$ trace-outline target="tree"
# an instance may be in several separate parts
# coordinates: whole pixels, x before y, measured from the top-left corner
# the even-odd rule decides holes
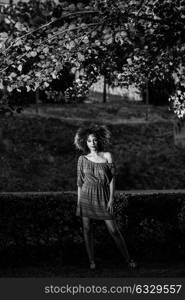
[[[184,84],[184,63],[185,55],[184,32],[185,4],[183,0],[154,0],[135,0],[115,1],[111,0],[89,1],[88,5],[81,2],[76,3],[64,2],[58,7],[50,0],[43,4],[38,1],[30,1],[27,7],[35,7],[39,11],[40,19],[34,22],[32,13],[25,14],[20,12],[20,4],[11,8],[18,12],[14,15],[10,8],[8,18],[6,8],[3,17],[6,24],[6,31],[1,33],[1,87],[5,85],[10,93],[14,89],[20,90],[25,87],[29,90],[43,89],[47,88],[63,69],[66,63],[70,63],[75,70],[85,69],[89,82],[95,80],[99,74],[103,74],[109,82],[115,85],[127,85],[134,82],[141,90],[151,82],[154,83],[158,80],[168,80],[173,78],[177,88]],[[42,6],[47,4],[48,8],[45,18],[43,12]]]
[[[135,35],[136,46],[132,54],[128,60],[128,65],[125,66],[122,75],[122,80],[127,82],[129,77],[130,82],[135,81],[142,90],[146,84],[149,83],[155,84],[155,83],[164,81],[169,82],[174,81],[177,89],[182,85],[184,85],[184,51],[185,47],[184,40],[184,35],[185,1],[174,1],[164,0],[162,1],[148,1],[147,6],[141,8],[142,13],[138,15],[138,19],[136,19],[134,24],[133,29],[137,34]],[[176,109],[174,113],[178,113]]]

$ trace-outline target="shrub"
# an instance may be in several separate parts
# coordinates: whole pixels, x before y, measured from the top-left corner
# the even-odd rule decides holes
[[[31,249],[46,249],[51,246],[54,250],[52,255],[56,255],[57,248],[64,258],[75,256],[80,253],[85,251],[84,246],[82,224],[81,219],[75,216],[77,196],[75,192],[65,193],[34,193],[0,194],[0,225],[1,229],[0,238],[0,251],[5,253],[10,249]],[[114,210],[116,221],[127,242],[130,252],[142,260],[164,260],[184,257],[185,252],[184,233],[184,195],[178,194],[133,194],[117,192],[115,198]],[[115,253],[115,248],[112,240],[107,233],[104,222],[94,220],[95,228],[95,244],[100,255],[109,256]]]

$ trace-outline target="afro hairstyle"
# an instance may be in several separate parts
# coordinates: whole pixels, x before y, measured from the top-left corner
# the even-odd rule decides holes
[[[97,138],[98,144],[98,151],[103,151],[107,145],[109,145],[111,141],[111,134],[108,128],[104,125],[92,124],[94,125],[80,127],[77,131],[75,135],[74,142],[74,146],[75,144],[76,148],[82,151],[87,154],[88,152],[89,154],[89,149],[87,145],[87,140],[88,136],[92,134],[93,135]]]

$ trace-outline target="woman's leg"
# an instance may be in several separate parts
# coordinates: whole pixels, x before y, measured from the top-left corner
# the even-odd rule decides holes
[[[94,262],[94,250],[93,233],[93,225],[88,217],[82,217],[83,223],[83,230],[85,243],[88,256],[90,263]]]
[[[113,220],[105,220],[105,223],[107,227],[109,232],[113,238],[121,253],[126,261],[128,261],[130,258],[130,256],[124,239],[116,224]]]

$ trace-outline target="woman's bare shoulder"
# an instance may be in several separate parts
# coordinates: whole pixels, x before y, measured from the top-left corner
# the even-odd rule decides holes
[[[81,161],[83,159],[84,155],[80,155],[78,158],[78,161]]]
[[[111,153],[109,152],[104,152],[104,154],[103,154],[105,158],[106,158],[109,163],[112,163],[113,162],[113,158]]]

